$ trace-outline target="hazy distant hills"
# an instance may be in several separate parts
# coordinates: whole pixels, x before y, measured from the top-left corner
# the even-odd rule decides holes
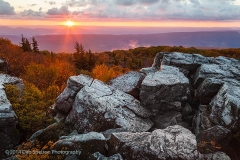
[[[142,46],[157,46],[161,45],[178,46],[183,46],[187,47],[191,46],[198,47],[223,48],[240,48],[240,36],[239,32],[235,31],[206,31],[202,32],[178,32],[170,33],[148,34],[129,34],[121,35],[99,34],[79,34],[57,35],[42,35],[34,36],[38,42],[40,50],[47,50],[55,52],[74,52],[74,45],[76,41],[83,44],[83,45],[86,50],[90,49],[93,51],[107,51],[119,49],[125,49],[134,48]],[[9,38],[14,44],[19,44],[21,37],[12,35],[4,35],[1,37]]]

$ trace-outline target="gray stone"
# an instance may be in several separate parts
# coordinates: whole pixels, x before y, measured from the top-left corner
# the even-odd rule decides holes
[[[156,159],[161,160],[172,159],[172,160],[176,159],[177,160],[196,159],[194,152],[197,148],[197,145],[195,137],[189,130],[177,125],[174,126],[171,126],[163,130],[159,129],[152,132],[130,133],[131,132],[119,133],[113,133],[111,137],[108,141],[109,150],[109,154],[112,155],[118,153],[122,155],[123,159],[139,160],[141,159],[148,160],[152,160]]]
[[[168,65],[169,65],[185,69],[186,70],[191,74],[193,74],[197,69],[199,67],[203,64],[209,63],[209,61],[207,57],[202,56],[198,54],[189,54],[177,52],[171,52],[173,53],[166,54],[164,55],[164,59],[163,64]]]
[[[114,88],[122,91],[129,94],[138,99],[139,99],[140,87],[142,82],[144,78],[143,74],[142,74],[138,72],[131,71],[119,76],[111,80],[108,84],[110,86]]]
[[[197,87],[207,78],[224,79],[234,79],[238,81],[240,81],[240,67],[236,66],[232,66],[228,64],[223,65],[211,64],[204,64],[199,67],[194,77],[194,86]]]
[[[239,130],[240,128],[240,127],[238,124],[239,117],[240,101],[240,86],[233,86],[226,84],[224,84],[217,94],[212,100],[210,104],[212,107],[211,113],[209,118],[217,125],[220,125],[225,127],[228,128],[233,131],[235,130]]]
[[[189,95],[189,80],[180,72],[178,68],[169,66],[163,65],[161,71],[160,71],[149,73],[147,75],[143,81],[141,87],[140,96],[141,104],[148,109],[154,112],[161,112],[165,113],[169,111],[180,111],[182,110],[181,101],[182,101],[186,100],[188,95]]]
[[[5,91],[5,89],[3,85],[8,84],[16,85],[19,88],[20,92],[19,91],[20,94],[18,98],[21,98],[21,93],[23,92],[23,88],[24,88],[23,82],[21,79],[4,74],[0,74],[0,143],[1,141],[0,150],[0,158],[2,158],[5,156],[4,153],[5,150],[13,149],[18,143],[20,139],[20,135],[17,129],[16,130],[16,126],[18,122],[18,118],[14,111],[10,102],[7,98]]]
[[[90,86],[93,80],[92,78],[86,75],[83,75],[81,74],[77,76],[72,76],[68,79],[67,84],[67,86],[61,94],[57,97],[55,107],[58,110],[64,113],[68,113],[70,111],[76,95],[84,86]]]
[[[53,150],[58,151],[65,151],[63,150],[70,151],[78,151],[78,154],[75,154],[78,159],[89,159],[89,158],[93,153],[98,152],[102,153],[102,155],[105,151],[104,149],[106,144],[106,140],[103,134],[95,132],[90,132],[86,134],[82,134],[67,136],[63,136],[56,142],[55,142]]]
[[[120,128],[124,129],[128,131],[136,132],[147,131],[151,128],[153,124],[148,118],[151,114],[147,110],[141,106],[139,101],[135,99],[131,96],[119,90],[116,90],[104,83],[98,80],[94,80],[94,81],[90,87],[86,86],[81,89],[76,96],[74,104],[72,109],[68,115],[66,119],[66,123],[74,126],[73,128],[77,130],[80,133],[84,133],[94,131],[98,132],[102,132],[109,129]]]

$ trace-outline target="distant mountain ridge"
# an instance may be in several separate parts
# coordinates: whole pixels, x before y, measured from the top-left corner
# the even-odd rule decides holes
[[[179,32],[169,33],[147,34],[127,34],[123,35],[101,34],[85,34],[51,35],[40,35],[34,36],[38,42],[40,50],[47,50],[55,52],[74,52],[74,45],[76,41],[83,44],[83,45],[86,50],[90,49],[95,52],[110,51],[110,50],[125,49],[148,46],[157,46],[164,45],[173,46],[198,47],[221,48],[240,48],[240,33],[236,31],[202,31],[200,32]],[[18,45],[21,39],[20,36],[8,35],[0,35],[2,37],[10,39],[14,43]]]

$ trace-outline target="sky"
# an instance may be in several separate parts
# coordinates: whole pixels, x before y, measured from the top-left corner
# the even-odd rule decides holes
[[[64,25],[67,20],[74,21],[75,25],[84,26],[123,26],[146,27],[233,27],[231,28],[240,27],[240,0],[0,0],[0,25],[9,26],[51,26]]]

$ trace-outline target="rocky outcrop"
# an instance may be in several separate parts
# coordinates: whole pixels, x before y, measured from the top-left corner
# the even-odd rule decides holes
[[[143,81],[141,87],[140,96],[141,104],[145,107],[153,112],[158,113],[166,113],[170,111],[181,111],[182,109],[182,102],[187,100],[187,98],[189,94],[189,81],[184,75],[182,72],[180,72],[178,68],[170,66],[162,66],[162,70],[161,71],[153,72],[145,72],[145,70],[140,70],[143,72],[147,74],[147,75]]]
[[[5,91],[4,85],[7,84],[12,84],[17,86],[20,90],[22,93],[24,87],[23,82],[21,79],[4,74],[0,74],[0,143],[1,141],[0,150],[0,158],[3,157],[4,157],[4,151],[8,149],[12,149],[13,147],[17,145],[20,139],[20,135],[17,129],[16,130],[16,126],[18,122],[18,118],[13,109],[11,104],[7,98]]]
[[[146,109],[141,106],[139,101],[135,99],[131,96],[119,90],[116,90],[109,86],[98,80],[94,80],[90,87],[88,86],[83,87],[78,93],[75,98],[75,101],[71,110],[66,119],[66,123],[73,124],[73,128],[77,130],[80,133],[84,133],[92,131],[101,132],[110,129],[118,128],[122,128],[128,131],[135,132],[147,131],[151,128],[153,124],[148,118],[150,114]]]
[[[192,160],[213,159],[229,159],[228,154],[232,159],[236,159],[239,145],[232,146],[235,137],[236,140],[240,132],[239,113],[240,104],[239,71],[239,61],[230,58],[222,57],[205,57],[195,54],[186,54],[174,52],[172,53],[162,53],[157,55],[164,55],[163,65],[159,67],[161,63],[157,62],[155,67],[145,68],[141,69],[140,72],[129,72],[112,80],[107,84],[100,81],[84,75],[73,76],[69,78],[66,89],[59,96],[56,101],[55,108],[57,112],[57,123],[35,133],[31,138],[45,141],[62,137],[55,144],[56,149],[67,148],[81,150],[83,155],[68,155],[65,159],[132,159],[144,160],[161,159],[188,159]],[[55,129],[58,133],[53,135]]]

